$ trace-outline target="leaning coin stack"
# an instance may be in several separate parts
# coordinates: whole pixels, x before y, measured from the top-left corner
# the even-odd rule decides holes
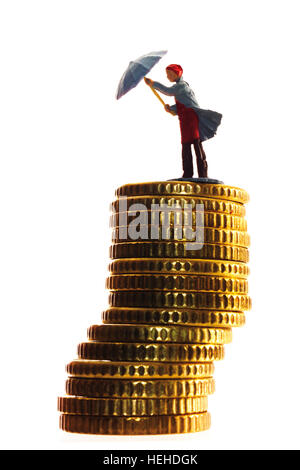
[[[61,429],[71,432],[95,434],[160,434],[198,432],[209,428],[208,396],[214,392],[214,362],[224,358],[224,345],[232,340],[232,328],[245,325],[245,311],[250,309],[247,280],[249,239],[245,217],[245,205],[248,201],[248,194],[243,190],[221,184],[172,181],[125,185],[118,189],[112,207],[113,242],[110,251],[109,276],[105,284],[109,292],[109,307],[102,314],[102,323],[88,328],[88,340],[78,345],[78,358],[67,365],[66,396],[58,398]]]

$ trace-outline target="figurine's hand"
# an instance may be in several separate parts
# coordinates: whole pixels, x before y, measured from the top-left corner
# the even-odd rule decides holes
[[[153,81],[149,78],[144,77],[144,80],[147,85],[152,86],[153,85]]]
[[[166,112],[171,113],[170,107],[167,103],[164,107]]]

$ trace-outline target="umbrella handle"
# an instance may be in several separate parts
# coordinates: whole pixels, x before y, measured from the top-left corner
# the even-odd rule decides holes
[[[159,100],[163,105],[164,107],[165,105],[165,103],[161,97],[155,89],[151,86],[150,87],[152,91]]]
[[[150,85],[150,87],[152,91],[159,100],[163,105],[165,108],[165,103],[161,97],[155,89]],[[175,115],[174,111],[173,113],[172,111],[171,114]]]

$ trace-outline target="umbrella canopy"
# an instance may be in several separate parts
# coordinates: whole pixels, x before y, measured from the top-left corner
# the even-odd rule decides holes
[[[168,51],[159,51],[157,52],[152,52],[144,55],[135,60],[130,62],[119,83],[116,95],[116,99],[118,99],[128,92],[130,90],[135,87],[152,68]]]

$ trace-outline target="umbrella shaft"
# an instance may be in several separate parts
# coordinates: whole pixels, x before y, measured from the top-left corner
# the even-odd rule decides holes
[[[161,97],[155,89],[151,86],[150,87],[151,89],[155,95],[163,105],[164,107],[165,105],[165,103]],[[172,112],[171,112],[171,114],[177,114]]]
[[[165,103],[157,92],[153,87],[150,87],[153,92],[157,97],[161,103],[165,106]]]

